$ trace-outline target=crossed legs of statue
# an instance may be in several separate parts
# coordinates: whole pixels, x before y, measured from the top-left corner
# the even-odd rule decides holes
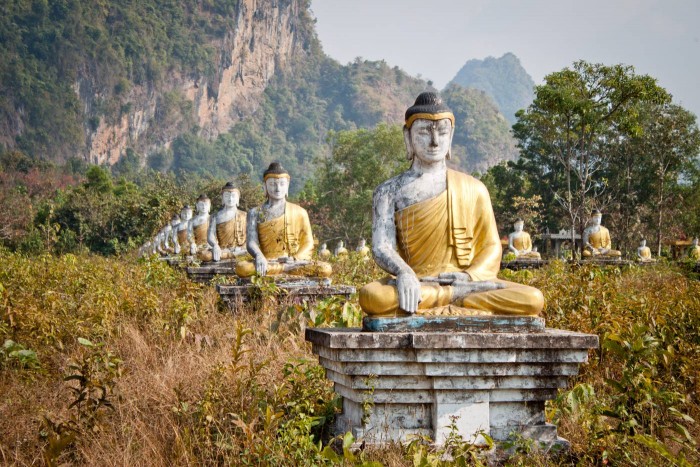
[[[275,262],[268,262],[267,271],[267,276],[274,276],[282,274],[286,274],[294,276],[319,277],[329,277],[332,273],[332,266],[328,263],[320,261],[313,261],[300,264],[279,263]],[[243,278],[253,276],[256,272],[255,263],[251,261],[241,261],[235,266],[235,271],[238,276]]]
[[[544,299],[542,293],[536,288],[499,279],[493,279],[497,283],[502,284],[505,288],[473,293],[462,299],[460,303],[452,303],[453,287],[427,283],[421,284],[421,300],[417,314],[433,309],[454,305],[472,311],[489,312],[493,314],[500,314],[530,316],[539,315],[544,305]],[[388,277],[368,284],[360,289],[359,298],[360,306],[369,316],[393,316],[404,313],[398,309],[398,292],[396,286],[388,282],[392,279]]]

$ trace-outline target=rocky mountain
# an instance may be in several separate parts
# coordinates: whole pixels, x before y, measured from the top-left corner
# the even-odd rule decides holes
[[[512,125],[515,121],[515,114],[518,110],[526,108],[532,101],[534,97],[534,81],[522,66],[519,59],[513,53],[506,53],[501,58],[488,57],[483,60],[473,59],[466,62],[449,84],[458,84],[464,87],[478,89],[483,91],[493,98],[501,112]]]
[[[281,160],[295,176],[295,189],[312,173],[318,159],[328,155],[328,132],[375,126],[378,122],[403,123],[403,112],[419,92],[431,88],[427,83],[381,61],[374,62],[359,60],[344,66],[324,54],[316,35],[309,0],[202,0],[184,3],[177,0],[102,1],[72,0],[7,0],[0,16],[0,105],[0,149],[18,149],[32,157],[59,162],[77,158],[94,163],[130,167],[149,166],[158,170],[224,177],[257,171],[272,160]],[[505,142],[504,120],[486,94],[459,90],[455,87],[446,92],[464,118],[465,134],[455,139],[455,160],[467,170],[481,170],[505,158],[512,158],[510,143]]]

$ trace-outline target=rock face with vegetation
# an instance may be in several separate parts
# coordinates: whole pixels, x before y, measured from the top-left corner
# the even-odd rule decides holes
[[[534,82],[527,72],[522,66],[518,57],[511,53],[506,53],[501,58],[488,57],[483,60],[474,59],[467,61],[450,83],[481,90],[493,98],[501,112],[510,123],[515,123],[515,114],[518,110],[526,108],[532,101],[534,97]]]
[[[93,163],[114,165],[117,161],[139,167],[146,165],[161,171],[180,171],[227,177],[249,172],[277,159],[284,163],[299,182],[291,191],[298,190],[317,159],[328,155],[327,132],[374,127],[378,122],[401,123],[404,109],[429,84],[385,63],[360,60],[343,66],[325,55],[316,36],[309,0],[210,0],[191,5],[175,1],[118,2],[114,0],[98,3],[81,0],[11,0],[5,4],[0,22],[0,59],[5,64],[0,71],[0,145],[8,150],[19,150],[32,157],[61,163],[73,157]],[[459,160],[465,170],[481,169],[496,159],[509,159],[509,154],[493,156],[489,149],[500,145],[501,129],[492,132],[474,131]],[[491,112],[492,104],[479,101],[477,113]]]

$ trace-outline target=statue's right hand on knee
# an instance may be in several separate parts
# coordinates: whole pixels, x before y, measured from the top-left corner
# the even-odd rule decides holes
[[[221,260],[221,255],[222,251],[219,245],[218,244],[213,246],[212,251],[212,255],[213,261],[217,261],[217,262]]]
[[[267,273],[267,268],[268,262],[264,255],[258,255],[255,259],[255,263],[256,271],[259,276],[265,276]]]
[[[399,300],[399,308],[408,313],[415,313],[418,309],[418,305],[420,301],[421,289],[421,284],[415,273],[411,272],[399,273],[397,276],[397,288]]]

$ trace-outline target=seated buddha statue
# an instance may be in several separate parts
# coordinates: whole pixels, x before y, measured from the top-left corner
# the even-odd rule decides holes
[[[508,235],[508,250],[516,255],[518,260],[540,260],[541,256],[538,252],[533,250],[531,237],[530,237],[529,233],[523,230],[524,222],[522,219],[518,218],[514,224],[514,231]]]
[[[343,240],[339,240],[334,251],[334,256],[335,256],[340,259],[343,259],[348,257],[348,250],[345,248]]]
[[[211,201],[206,195],[202,194],[197,200],[195,206],[196,210],[196,214],[190,221],[189,226],[189,230],[191,233],[192,240],[190,244],[190,254],[194,256],[200,251],[206,250],[210,248],[207,242],[207,235],[209,223],[209,214],[211,205]]]
[[[601,225],[602,213],[598,210],[594,210],[589,222],[588,226],[584,229],[582,241],[584,246],[583,255],[586,258],[605,258],[616,259],[621,257],[621,251],[611,249],[611,239],[608,229]]]
[[[371,316],[395,316],[417,314],[434,315],[504,314],[517,315],[538,315],[544,306],[544,298],[539,289],[498,279],[501,256],[501,244],[488,191],[482,182],[467,174],[447,168],[454,128],[454,115],[435,92],[426,92],[419,95],[414,105],[406,111],[403,133],[408,158],[412,161],[410,169],[380,184],[373,196],[373,228],[372,249],[376,263],[391,276],[363,286],[359,294],[360,307]]]
[[[231,181],[222,188],[221,194],[223,208],[209,219],[207,238],[210,249],[206,249],[198,253],[198,258],[204,262],[227,260],[232,259],[246,254],[245,246],[246,240],[246,213],[238,208],[240,200],[240,192]]]
[[[329,277],[332,272],[331,264],[321,261],[315,261],[311,259],[314,247],[312,232],[308,214],[305,209],[286,200],[289,188],[290,176],[280,163],[274,161],[264,173],[263,178],[266,200],[263,204],[250,210],[247,217],[247,250],[254,257],[254,262],[248,261],[239,262],[236,266],[236,274],[240,277],[249,277],[256,273],[261,276],[287,274],[285,275],[316,277]]]
[[[317,254],[319,259],[324,261],[330,259],[330,258],[332,254],[328,248],[327,249],[327,244],[325,242],[321,244]]]
[[[369,249],[366,245],[366,241],[363,237],[359,242],[357,248],[356,246],[356,251],[361,258],[369,259],[370,250]]]
[[[650,248],[646,246],[646,239],[642,239],[638,248],[637,249],[637,261],[642,262],[653,262],[655,261],[652,257]]]
[[[190,245],[193,239],[192,239],[190,227],[190,223],[193,213],[192,208],[188,205],[184,205],[180,214],[180,221],[175,229],[175,234],[173,235],[174,241],[174,248],[175,254],[182,254],[184,255],[189,254],[190,249]]]
[[[699,238],[695,237],[692,242],[692,244],[688,251],[688,257],[696,261],[700,261],[700,247],[698,243],[698,239]]]

